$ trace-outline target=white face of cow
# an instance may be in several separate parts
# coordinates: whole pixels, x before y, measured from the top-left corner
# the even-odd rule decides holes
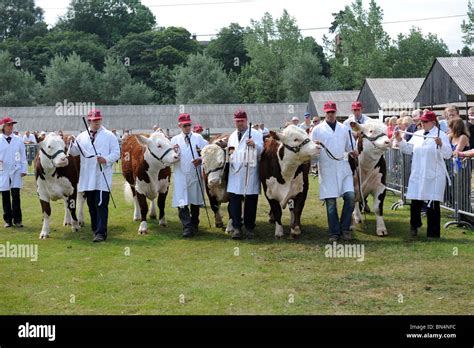
[[[139,135],[137,136],[137,140],[141,145],[146,146],[153,156],[154,160],[159,161],[168,166],[178,161],[179,160],[179,156],[173,148],[173,146],[168,138],[164,134],[159,132],[154,132],[149,138]]]
[[[41,151],[40,153],[42,160],[42,165],[48,167],[52,164],[55,168],[64,167],[68,165],[68,160],[65,151],[65,144],[62,137],[54,133],[49,133],[44,139],[44,140],[39,143]]]
[[[390,148],[391,142],[387,135],[387,128],[385,124],[377,120],[370,119],[364,124],[359,124],[351,121],[351,126],[354,132],[362,132],[363,136],[363,151],[367,150],[382,153],[386,152]]]
[[[285,146],[286,153],[297,155],[299,161],[304,162],[308,161],[313,157],[317,155],[318,147],[311,140],[309,136],[306,131],[298,127],[299,126],[289,125],[281,132],[276,134],[277,140],[281,141]]]
[[[201,155],[203,163],[203,167],[205,172],[207,176],[208,182],[209,187],[220,185],[223,181],[224,172],[224,168],[226,160],[226,152],[219,146],[215,144],[209,144],[202,150]]]

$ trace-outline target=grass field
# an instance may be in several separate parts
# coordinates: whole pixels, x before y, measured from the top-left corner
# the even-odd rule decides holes
[[[441,241],[428,242],[423,228],[417,241],[409,239],[409,212],[406,207],[396,211],[389,210],[396,197],[389,194],[386,203],[386,222],[390,236],[383,238],[375,236],[374,215],[368,215],[368,230],[358,229],[355,242],[365,245],[365,259],[361,263],[352,258],[327,258],[324,253],[327,240],[325,208],[318,199],[317,180],[311,179],[311,188],[303,215],[303,234],[300,240],[273,240],[274,227],[267,222],[268,205],[263,195],[260,199],[255,241],[233,241],[221,231],[210,230],[203,209],[201,213],[201,234],[191,240],[182,240],[176,210],[167,205],[168,228],[159,227],[157,220],[149,223],[150,235],[144,236],[137,235],[138,223],[132,221],[133,208],[123,201],[123,178],[116,174],[113,185],[113,191],[118,208],[110,207],[109,238],[105,243],[93,244],[87,216],[86,225],[78,234],[63,226],[63,202],[54,202],[50,240],[38,241],[41,225],[41,214],[33,177],[27,177],[21,194],[25,228],[21,229],[0,229],[0,243],[38,243],[39,258],[35,263],[28,259],[0,258],[0,314],[474,314],[474,234],[454,227],[442,232]],[[284,222],[288,223],[289,215],[286,211]],[[448,221],[444,211],[442,223]]]

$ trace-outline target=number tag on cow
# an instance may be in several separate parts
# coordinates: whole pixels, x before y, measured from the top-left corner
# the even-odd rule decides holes
[[[16,152],[15,155],[15,161],[18,162],[22,159],[21,158],[20,152]]]

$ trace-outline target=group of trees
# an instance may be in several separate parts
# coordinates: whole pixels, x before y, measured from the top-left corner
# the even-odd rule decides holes
[[[392,40],[382,27],[383,10],[372,0],[368,9],[363,8],[362,0],[357,0],[337,13],[322,46],[311,37],[303,37],[295,19],[285,10],[280,18],[275,19],[268,13],[245,28],[235,23],[221,29],[216,38],[205,45],[195,40],[185,28],[173,27],[159,27],[152,12],[137,0],[72,0],[66,14],[49,30],[43,18],[43,10],[35,5],[34,0],[0,0],[0,106],[51,105],[66,99],[70,102],[93,102],[103,104],[133,104],[293,102],[306,101],[310,90],[358,89],[366,77],[424,77],[436,57],[451,55],[445,43],[435,35],[424,33],[414,26],[407,35],[400,35]],[[474,8],[468,0],[468,19],[462,23],[464,47],[458,54],[471,55],[474,49]]]

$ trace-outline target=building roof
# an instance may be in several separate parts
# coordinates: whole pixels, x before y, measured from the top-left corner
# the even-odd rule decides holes
[[[465,95],[474,95],[474,56],[469,57],[457,57],[437,58],[437,60],[458,86]]]
[[[359,90],[353,90],[351,91],[314,91],[310,92],[310,98],[308,106],[308,111],[313,115],[324,116],[323,106],[325,102],[332,101],[336,103],[338,109],[337,116],[349,116],[352,112],[352,102],[356,101],[359,94]]]

